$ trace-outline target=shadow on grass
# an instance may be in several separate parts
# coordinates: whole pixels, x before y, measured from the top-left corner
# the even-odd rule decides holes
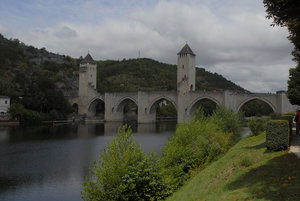
[[[237,190],[242,188],[246,188],[249,196],[246,200],[257,199],[272,200],[285,200],[283,201],[292,200],[300,200],[300,159],[293,154],[285,154],[281,156],[271,160],[265,165],[254,169],[250,169],[247,173],[243,175],[238,179],[231,183],[226,186],[229,190]]]
[[[266,143],[264,142],[260,144],[255,146],[245,147],[248,149],[261,149],[266,147]]]

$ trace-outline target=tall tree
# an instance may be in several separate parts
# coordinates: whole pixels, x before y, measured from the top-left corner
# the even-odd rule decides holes
[[[278,25],[279,26],[287,26],[289,33],[288,39],[294,44],[294,50],[292,50],[293,60],[297,62],[296,68],[290,69],[290,74],[288,84],[288,97],[292,104],[300,105],[300,64],[300,0],[263,0],[264,6],[265,4],[267,14],[267,18],[272,18],[273,22],[272,26]]]
[[[281,26],[285,26],[288,28],[289,34],[288,38],[294,45],[294,49],[292,53],[296,62],[299,63],[300,59],[300,1],[298,0],[263,0],[264,4],[266,8],[267,16],[268,19],[272,18],[273,22],[272,26],[276,25]]]

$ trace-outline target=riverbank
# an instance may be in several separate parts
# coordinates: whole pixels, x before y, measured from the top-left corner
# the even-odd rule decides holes
[[[11,120],[0,120],[0,126],[17,126],[21,123],[19,121]]]
[[[206,168],[197,175],[191,179],[167,201],[213,200],[262,200],[298,200],[300,196],[300,174],[299,170],[300,166],[300,159],[293,154],[286,151],[274,152],[268,152],[265,147],[265,133],[258,136],[249,136],[244,138],[228,151],[226,155]]]

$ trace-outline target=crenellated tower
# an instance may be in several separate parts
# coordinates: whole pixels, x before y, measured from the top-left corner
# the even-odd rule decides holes
[[[95,89],[96,89],[97,81],[96,83],[97,71],[97,65],[89,53],[88,53],[85,58],[81,61],[80,65],[79,76],[79,97],[89,96],[88,95],[88,88],[89,86]]]
[[[190,91],[195,91],[195,56],[196,56],[188,45],[189,44],[186,44],[177,55],[178,55],[177,77],[177,90],[182,93]]]
[[[178,55],[177,74],[177,89],[178,117],[178,122],[187,121],[187,116],[189,115],[188,106],[188,102],[189,102],[188,98],[188,94],[193,91],[195,91],[196,86],[195,85],[195,56],[196,56],[188,45],[189,44],[186,44],[177,55]]]

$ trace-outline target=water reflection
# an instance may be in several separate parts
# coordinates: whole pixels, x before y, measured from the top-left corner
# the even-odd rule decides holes
[[[81,184],[88,173],[89,167],[106,145],[111,141],[112,137],[117,134],[118,127],[124,123],[87,124],[57,124],[53,129],[52,125],[11,127],[4,127],[0,128],[0,200],[13,200],[17,201],[52,200],[81,200],[80,192]],[[160,154],[162,148],[175,129],[177,123],[171,122],[156,124],[136,124],[131,122],[135,138],[146,152],[154,151]]]

